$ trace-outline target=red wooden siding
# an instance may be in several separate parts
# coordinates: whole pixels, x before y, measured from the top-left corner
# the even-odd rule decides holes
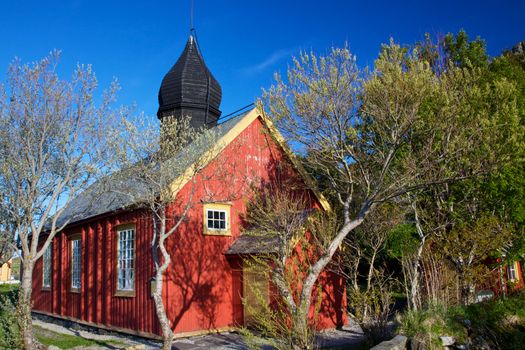
[[[236,326],[243,323],[242,299],[242,263],[236,258],[228,258],[224,253],[240,234],[242,215],[246,210],[246,191],[249,182],[257,178],[266,183],[281,181],[283,177],[298,177],[294,172],[283,172],[281,168],[283,153],[266,132],[261,121],[257,119],[249,126],[213,161],[205,168],[197,178],[194,196],[198,201],[188,213],[187,219],[166,244],[172,255],[172,263],[167,272],[163,293],[169,317],[175,332],[187,332]],[[35,266],[33,291],[34,310],[76,319],[94,324],[128,329],[150,334],[160,334],[155,312],[153,300],[150,295],[150,278],[154,275],[150,247],[152,233],[151,218],[144,211],[133,211],[110,215],[70,227],[55,237],[53,245],[52,291],[42,291],[42,258]],[[135,223],[135,297],[115,297],[117,278],[117,225]],[[203,205],[205,201],[231,202],[231,236],[209,236],[203,234]],[[345,307],[344,284],[338,278],[326,275],[323,279],[322,287],[327,298],[339,304],[330,308],[328,300],[323,314],[323,328],[339,323],[336,312]],[[71,266],[71,250],[68,237],[79,232],[82,236],[82,280],[80,293],[70,292]],[[183,187],[178,196],[182,202],[191,194],[192,182]],[[181,209],[177,202],[168,209],[174,212]]]
[[[517,280],[511,282],[508,270],[508,266],[509,262],[505,262],[501,265],[501,258],[496,259],[488,259],[484,262],[492,269],[489,276],[477,286],[477,290],[491,290],[497,298],[505,294],[511,294],[525,288],[525,277],[523,273],[523,264],[520,260],[516,264],[516,272]]]
[[[42,290],[42,258],[38,261],[35,267],[33,290],[33,298],[35,310],[106,326],[125,328],[151,334],[159,333],[148,283],[153,272],[149,247],[150,233],[148,219],[143,212],[135,211],[68,228],[66,232],[58,234],[53,241],[53,270],[51,291]],[[115,297],[116,287],[116,232],[117,226],[124,223],[136,223],[136,264],[135,297]],[[82,239],[82,254],[81,289],[80,293],[71,292],[71,251],[70,236],[80,232]]]

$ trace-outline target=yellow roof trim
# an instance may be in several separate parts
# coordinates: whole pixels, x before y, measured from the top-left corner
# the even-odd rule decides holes
[[[190,181],[195,174],[195,168],[198,164],[202,164],[201,168],[205,167],[210,162],[215,158],[256,119],[260,118],[263,123],[267,128],[271,137],[279,145],[290,160],[295,169],[300,173],[309,188],[313,191],[323,208],[328,211],[330,210],[330,205],[324,196],[318,190],[312,177],[306,171],[302,165],[286,143],[282,135],[269,119],[259,112],[258,108],[254,108],[249,112],[229,131],[219,139],[215,146],[211,149],[196,162],[193,164],[170,185],[173,196],[181,190],[186,183]]]

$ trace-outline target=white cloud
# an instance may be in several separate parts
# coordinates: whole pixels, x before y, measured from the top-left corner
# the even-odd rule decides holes
[[[293,48],[281,49],[274,52],[264,60],[258,63],[248,67],[243,68],[241,72],[248,74],[254,74],[262,71],[274,65],[281,60],[286,57],[290,57],[298,48],[294,47]]]

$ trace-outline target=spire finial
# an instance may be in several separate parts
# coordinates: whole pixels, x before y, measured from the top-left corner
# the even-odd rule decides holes
[[[190,35],[194,30],[194,0],[191,0],[190,15]]]

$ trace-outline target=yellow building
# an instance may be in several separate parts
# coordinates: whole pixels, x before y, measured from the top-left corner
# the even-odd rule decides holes
[[[12,259],[2,265],[0,269],[0,283],[10,281],[11,277],[11,271],[12,263]]]

